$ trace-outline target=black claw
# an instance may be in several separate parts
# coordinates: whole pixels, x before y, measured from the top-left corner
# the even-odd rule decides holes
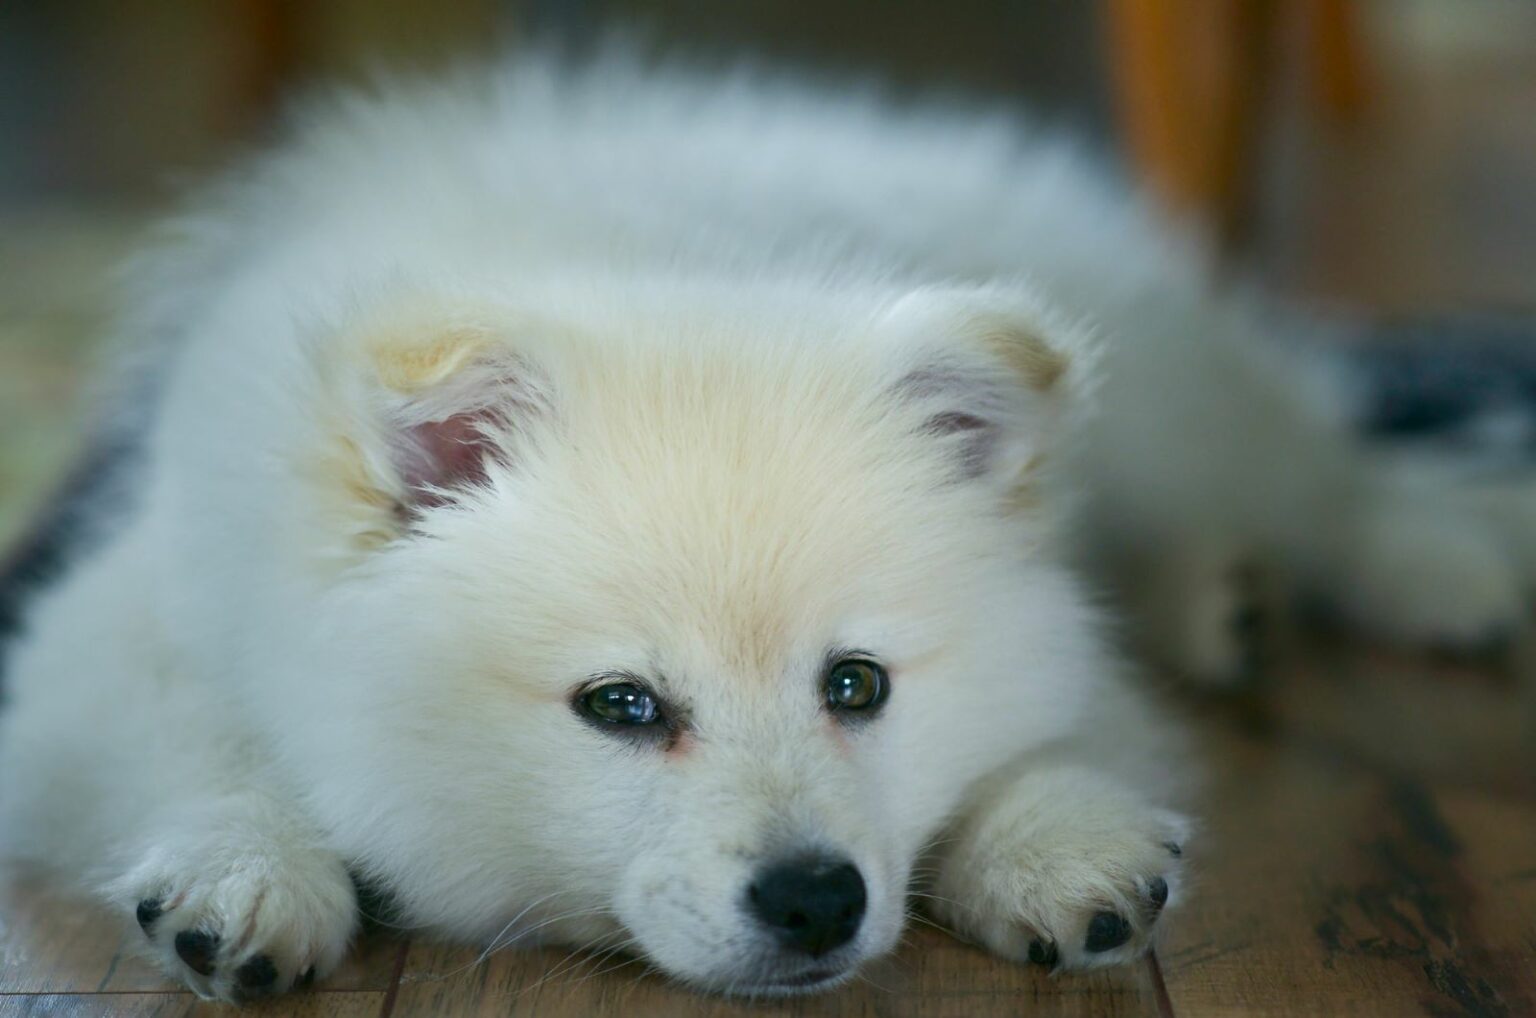
[[[277,969],[269,956],[261,954],[248,960],[236,970],[235,977],[240,987],[246,990],[261,990],[271,986],[277,981]]]
[[[136,917],[138,924],[147,935],[152,925],[164,912],[159,898],[147,898],[139,902],[136,909]]]
[[[196,973],[206,976],[211,975],[215,967],[215,957],[220,938],[218,934],[197,930],[184,930],[176,935],[174,942],[175,950],[183,962]]]
[[[1114,912],[1104,911],[1096,914],[1089,924],[1084,949],[1090,953],[1101,953],[1122,946],[1130,939],[1132,932],[1131,924],[1123,917]]]
[[[314,983],[316,976],[316,968],[312,965],[302,974],[296,982],[296,986],[300,988],[306,988],[310,986]]]
[[[1169,888],[1165,879],[1159,876],[1153,878],[1148,882],[1147,895],[1153,905],[1154,914],[1161,911],[1168,899],[1169,893]]]
[[[1170,854],[1175,857],[1180,857],[1183,853],[1182,847],[1174,841],[1164,842],[1164,846]]]
[[[1035,940],[1030,943],[1028,951],[1028,960],[1032,963],[1053,966],[1057,963],[1059,956],[1057,945],[1053,942],[1043,942],[1039,940]]]
[[[1265,612],[1259,604],[1250,602],[1239,607],[1231,616],[1229,622],[1232,632],[1242,638],[1255,639],[1262,631],[1266,621]]]

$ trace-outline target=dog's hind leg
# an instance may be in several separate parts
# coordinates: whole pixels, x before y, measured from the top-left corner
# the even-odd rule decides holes
[[[1507,533],[1445,479],[1385,469],[1386,465],[1365,461],[1353,489],[1342,493],[1335,513],[1297,528],[1290,538],[1290,553],[1305,595],[1357,627],[1394,642],[1464,653],[1491,649],[1508,640],[1522,624],[1525,608],[1518,535]]]
[[[1265,586],[1260,556],[1255,549],[1243,549],[1208,535],[1179,535],[1160,545],[1156,554],[1140,556],[1138,561],[1122,563],[1114,572],[1121,602],[1127,609],[1131,641],[1146,657],[1196,685],[1212,688],[1239,688],[1255,679],[1261,667],[1264,618],[1269,614],[1271,593]]]

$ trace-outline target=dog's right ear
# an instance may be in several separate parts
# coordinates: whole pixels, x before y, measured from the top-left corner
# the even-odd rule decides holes
[[[400,537],[431,510],[456,504],[495,484],[498,471],[514,469],[535,428],[553,417],[549,380],[521,343],[529,326],[500,311],[468,311],[434,302],[376,314],[330,338],[316,354],[321,376],[321,458],[310,480],[324,486],[324,503],[354,546],[375,547]]]

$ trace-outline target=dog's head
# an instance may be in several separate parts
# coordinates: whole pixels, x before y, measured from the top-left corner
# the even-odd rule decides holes
[[[315,558],[326,592],[311,648],[329,723],[292,743],[311,758],[314,802],[351,853],[396,892],[407,919],[505,943],[553,939],[633,950],[693,985],[743,992],[788,992],[832,984],[897,941],[915,863],[978,778],[1068,722],[1077,708],[1080,672],[1093,667],[1089,622],[1069,582],[1045,553],[1041,493],[1050,437],[1079,396],[1085,357],[1076,333],[1018,292],[953,290],[893,296],[718,300],[671,292],[556,313],[445,299],[382,307],[319,345],[314,425],[298,475],[326,554]]]

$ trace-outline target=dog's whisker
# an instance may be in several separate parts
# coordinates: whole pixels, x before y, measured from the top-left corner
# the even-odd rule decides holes
[[[872,978],[865,972],[860,971],[854,974],[854,978],[858,981],[873,987],[883,993],[890,995],[894,994],[893,990],[883,985]]]
[[[366,909],[359,907],[357,915],[368,924],[396,932],[410,933],[426,929],[429,924],[425,923],[417,923],[409,924],[393,922]]]
[[[526,906],[504,925],[500,931],[494,936],[474,964],[479,964],[498,949],[502,938],[531,910],[563,893],[557,890],[543,896]]]
[[[926,899],[945,903],[967,911],[974,911],[974,907],[958,900],[929,892],[909,890],[908,897]]]
[[[496,946],[495,950],[499,951],[536,932],[553,924],[576,918],[584,918],[599,915],[613,914],[615,910],[609,906],[597,906],[583,909],[576,909],[548,917],[529,927],[519,930],[506,940]]]
[[[520,940],[554,923],[570,919],[603,914],[609,910],[589,910],[569,913],[546,920],[517,934],[498,947],[498,953],[513,946]],[[576,948],[576,950],[584,949],[584,945]]]
[[[444,979],[459,975],[482,964],[492,955],[508,948],[530,935],[554,923],[570,919],[612,913],[613,909],[608,906],[574,910],[554,915],[507,937],[508,930],[531,910],[564,892],[553,892],[527,906],[502,928],[487,947],[472,961],[439,977]]]
[[[949,928],[935,921],[916,912],[909,911],[905,914],[907,919],[945,933],[950,933]]]
[[[615,954],[621,951],[635,943],[634,938],[626,933],[620,936],[616,943],[609,946],[607,942],[614,939],[613,934],[600,938],[591,945],[584,945],[582,951],[584,958],[573,970],[589,963],[600,965]]]
[[[577,985],[619,970],[630,965],[636,964],[643,960],[638,956],[624,959],[614,964],[594,971],[584,976],[578,981]],[[635,946],[636,942],[632,939],[627,942],[619,945],[606,952],[600,960],[605,961],[626,949]]]
[[[627,931],[619,930],[599,938],[592,944],[574,948],[552,969],[518,994],[520,996],[545,984],[563,975],[571,974],[592,960],[594,951],[605,945],[607,941],[616,936],[629,940],[633,939]]]

